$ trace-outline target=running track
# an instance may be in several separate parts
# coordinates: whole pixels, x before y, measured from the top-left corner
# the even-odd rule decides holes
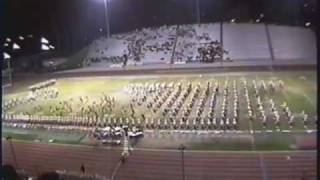
[[[185,151],[185,179],[188,180],[231,180],[235,179],[244,180],[300,180],[304,171],[309,180],[316,180],[316,152],[272,153],[256,154],[250,153],[237,153],[209,152],[195,152]],[[58,170],[76,171],[79,172],[81,163],[85,164],[86,172],[92,174],[96,173],[110,178],[112,173],[119,161],[120,154],[120,150],[79,146],[54,145],[13,141],[12,142],[18,165],[18,169],[23,169],[35,175],[43,171]],[[179,151],[134,150],[125,164],[121,165],[115,177],[115,180],[177,180],[182,180],[181,155]],[[13,155],[9,143],[4,140],[2,142],[3,158],[3,162],[14,165]],[[290,156],[289,161],[287,156]]]

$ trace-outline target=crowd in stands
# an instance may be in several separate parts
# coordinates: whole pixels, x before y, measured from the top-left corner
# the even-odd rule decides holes
[[[201,62],[214,62],[218,60],[222,60],[223,56],[223,54],[228,54],[228,51],[223,50],[221,44],[217,41],[211,41],[210,43],[198,48],[198,57]]]
[[[130,41],[125,38],[120,40],[118,36],[114,37],[112,37],[108,39],[103,37],[101,38],[96,40],[89,45],[89,48],[86,56],[83,61],[83,65],[84,67],[89,66],[95,64],[103,63],[110,64],[119,64],[124,63],[126,57],[125,56],[128,52],[127,48],[128,44]]]
[[[95,58],[93,57],[89,59],[84,60],[86,61],[86,65],[90,65],[92,63],[106,62],[113,63],[120,63],[124,62],[125,58],[124,59],[124,54],[123,56],[119,56],[105,57],[95,57]]]
[[[131,64],[140,63],[146,64],[159,63],[182,62],[214,62],[218,60],[222,60],[222,54],[228,54],[227,50],[223,50],[221,44],[216,36],[211,34],[217,32],[209,30],[211,26],[205,25],[184,25],[182,26],[164,26],[153,28],[146,28],[123,34],[113,35],[110,39],[103,38],[96,40],[90,45],[90,49],[88,54],[84,61],[84,65],[88,66],[91,64],[99,63],[103,62],[113,64],[121,64],[126,65],[127,63]]]
[[[217,34],[217,30],[214,29],[214,25],[210,24],[206,24],[202,25],[181,25],[177,31],[178,39],[177,47],[175,53],[175,61],[199,62],[215,62],[219,60],[227,59],[229,58],[222,58],[223,56],[228,54],[228,51],[222,49],[222,45],[218,40],[219,38]]]

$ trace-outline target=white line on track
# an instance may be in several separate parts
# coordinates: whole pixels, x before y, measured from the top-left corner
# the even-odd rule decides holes
[[[316,150],[301,150],[283,151],[260,151],[242,150],[204,150],[190,150],[186,149],[183,151],[187,152],[196,153],[219,153],[224,154],[224,153],[228,154],[232,153],[237,154],[237,153],[242,154],[257,154],[262,153],[266,154],[281,153],[315,153],[318,151]],[[160,149],[142,148],[134,148],[135,151],[145,151],[164,152],[181,152],[180,150],[176,149]]]
[[[260,167],[261,167],[263,180],[267,180],[268,179],[267,177],[266,168],[265,170],[265,165],[264,161],[263,154],[259,153]]]
[[[120,160],[117,165],[113,171],[111,176],[111,180],[113,180],[117,173],[122,163]]]

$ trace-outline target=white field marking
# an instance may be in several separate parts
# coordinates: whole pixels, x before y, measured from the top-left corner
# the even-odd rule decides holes
[[[281,132],[291,132],[291,130],[281,130]]]
[[[302,94],[309,102],[313,107],[314,108],[316,108],[316,104],[315,106],[314,103],[309,96],[307,96],[303,91]]]
[[[120,79],[124,80],[137,79],[155,79],[164,78],[164,77],[152,75],[133,75],[135,76],[129,75],[111,76],[107,76],[107,75],[105,76],[96,76],[78,77],[65,77],[57,78],[57,80],[90,80],[94,79],[103,80],[105,79],[106,80]]]
[[[60,79],[85,79],[120,79],[118,78],[125,79],[150,79],[167,78],[174,77],[178,78],[191,77],[199,77],[199,74],[192,74],[187,73],[183,74],[161,74],[153,75],[145,74],[125,75],[109,76],[107,75],[103,76],[99,76],[79,77],[66,77],[56,78],[57,80]],[[224,72],[213,72],[215,73],[210,72],[209,73],[205,73],[203,78],[209,78],[212,76],[214,76],[223,77],[227,75],[229,76],[236,77],[241,75],[250,76],[255,74],[257,72],[232,72],[228,73]],[[270,72],[264,71],[259,71],[259,74],[265,74]],[[184,71],[185,71],[185,69],[181,69]],[[59,75],[59,72],[55,72],[58,73]]]
[[[304,132],[309,133],[317,132],[317,130],[307,130]]]
[[[252,134],[254,130],[226,130],[228,131],[212,130],[202,131],[200,130],[197,134],[197,131],[189,130],[180,130],[182,131],[176,130],[161,130],[162,133],[171,134],[191,134],[195,135],[212,134],[248,134],[248,133]],[[298,130],[292,130],[286,129],[282,130],[278,129],[276,130],[255,130],[254,133],[260,134],[261,133],[267,133],[282,132],[297,133],[306,132],[310,133],[315,132],[317,132],[317,130],[302,130],[304,129]],[[153,134],[157,132],[156,130],[145,130],[145,133],[148,134]]]
[[[316,104],[315,106],[314,103],[312,100],[305,92],[301,91],[298,90],[298,91],[294,89],[290,89],[290,91],[291,91],[298,94],[302,94],[313,107],[314,108],[316,108]]]

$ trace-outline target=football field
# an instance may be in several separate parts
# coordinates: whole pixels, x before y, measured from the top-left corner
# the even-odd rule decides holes
[[[96,117],[96,126],[112,126],[128,124],[130,126],[139,126],[145,130],[158,131],[176,131],[180,130],[201,131],[214,131],[234,133],[247,133],[251,134],[284,132],[285,133],[302,133],[316,129],[317,92],[316,77],[316,71],[287,71],[283,72],[247,72],[200,74],[154,75],[119,76],[109,77],[85,77],[57,79],[54,86],[60,94],[54,98],[42,96],[26,104],[19,104],[4,111],[5,114],[12,115],[22,114],[31,116],[70,117]],[[3,103],[15,98],[24,98],[30,94],[28,87],[33,83],[5,93]],[[113,99],[112,105],[107,106],[103,99]],[[262,137],[256,138],[271,143],[269,139],[277,139],[277,134],[274,138],[267,139]],[[279,114],[278,124],[274,115],[274,110]],[[286,114],[284,106],[290,110],[290,117]],[[198,143],[195,148],[200,149],[203,145]],[[71,121],[77,121],[77,118],[71,119]],[[304,122],[305,114],[308,118]],[[218,86],[218,92],[214,91]],[[214,106],[212,106],[214,96]],[[249,111],[251,111],[251,121]],[[292,115],[291,124],[289,122]],[[250,109],[248,104],[249,99]]]

